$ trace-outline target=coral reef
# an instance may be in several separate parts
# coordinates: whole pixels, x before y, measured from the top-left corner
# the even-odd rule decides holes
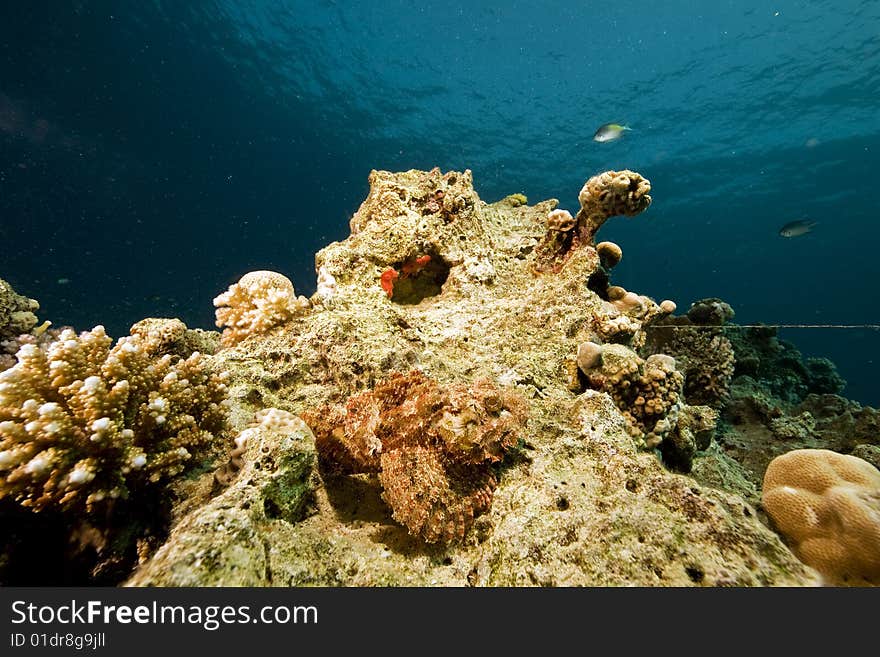
[[[255,586],[286,585],[281,576],[273,577],[273,562],[281,557],[264,535],[274,527],[294,527],[313,513],[318,482],[314,437],[306,424],[295,415],[275,408],[266,408],[256,415],[253,422],[236,437],[241,465],[238,472],[230,474],[228,487],[196,510],[184,516],[171,533],[168,541],[127,584],[138,586]],[[313,546],[319,551],[323,549],[317,541]]]
[[[44,351],[33,345],[26,345],[18,352],[18,364],[0,375],[0,499],[10,498],[37,511],[47,506],[92,511],[94,506],[128,496],[130,487],[147,482],[156,483],[179,473],[199,450],[224,429],[226,388],[221,376],[207,371],[199,353],[173,362],[172,356],[151,357],[147,343],[137,334],[119,340],[114,347],[101,325],[78,336],[68,329]]]
[[[620,215],[631,217],[639,214],[649,207],[652,200],[649,194],[651,190],[650,182],[639,174],[628,170],[605,172],[589,179],[579,193],[578,199],[581,207],[576,217],[579,237],[582,243],[588,244],[592,242],[597,232],[608,218]]]
[[[26,344],[46,343],[53,337],[55,332],[47,333],[48,328],[52,323],[47,321],[38,326],[38,319],[34,313],[39,309],[39,304],[36,300],[25,297],[16,293],[9,283],[0,278],[0,371],[7,369],[16,363],[15,355],[20,347]]]
[[[833,364],[826,359],[818,358],[803,359],[794,345],[776,337],[777,331],[774,327],[740,328],[735,325],[724,327],[724,335],[731,341],[735,356],[735,376],[746,375],[760,380],[769,394],[788,403],[799,403],[810,393],[821,394],[839,394],[846,383],[838,374]]]
[[[281,274],[270,271],[253,271],[242,276],[238,282],[231,285],[226,292],[218,295],[214,300],[217,327],[225,327],[221,339],[222,345],[227,347],[236,344],[250,335],[263,333],[286,322],[309,307],[310,303],[304,296],[296,296],[293,285],[290,280]]]
[[[477,516],[489,508],[497,481],[490,464],[499,462],[516,441],[517,432],[527,418],[527,404],[517,393],[500,389],[486,379],[477,380],[470,388],[461,385],[441,386],[417,370],[406,374],[396,374],[372,390],[350,398],[344,410],[327,406],[304,416],[315,432],[317,448],[327,471],[342,473],[378,472],[385,500],[391,508],[395,519],[429,543],[460,541]]]
[[[771,461],[764,477],[762,503],[774,524],[790,544],[800,559],[820,572],[832,585],[880,584],[880,471],[862,459],[822,449],[800,449],[786,453]]]
[[[208,331],[201,329],[189,329],[181,320],[174,318],[146,318],[136,323],[130,327],[130,334],[142,336],[145,350],[152,355],[164,355],[168,354],[183,357],[187,357],[196,352],[210,355],[215,353],[220,347],[220,334],[214,331]]]
[[[16,337],[21,334],[30,332],[33,327],[37,325],[38,320],[35,313],[39,308],[39,304],[36,300],[17,294],[9,283],[4,280],[0,279],[0,341]]]
[[[624,345],[600,345],[591,341],[579,344],[576,360],[578,369],[584,376],[587,387],[609,394],[625,419],[630,433],[646,448],[659,448],[665,464],[672,469],[683,472],[690,472],[696,452],[709,448],[719,414],[708,406],[684,404],[682,393],[683,377],[677,369],[675,360],[668,355],[654,354],[645,359]]]
[[[593,346],[581,343],[578,348],[578,365],[585,376],[590,388],[608,393],[626,420],[631,433],[642,440],[645,446],[651,448],[659,446],[667,434],[675,428],[679,411],[682,405],[681,391],[684,377],[676,369],[675,359],[667,356],[653,355],[646,360],[624,345],[610,344]]]
[[[547,218],[559,205],[553,198],[530,205],[520,194],[485,204],[473,189],[470,171],[372,171],[369,194],[351,220],[351,235],[315,254],[318,287],[308,312],[271,311],[269,322],[225,321],[227,339],[209,360],[213,368],[229,371],[229,423],[239,436],[223,443],[218,468],[207,463],[163,489],[162,501],[171,505],[169,532],[156,532],[137,558],[121,561],[113,572],[130,585],[369,585],[424,586],[599,585],[685,586],[814,585],[818,579],[761,520],[751,470],[737,460],[736,447],[711,441],[712,409],[684,404],[681,372],[668,355],[638,356],[651,326],[662,324],[676,307],[610,284],[614,248],[592,246],[604,213],[628,213],[647,208],[649,185],[637,174],[608,172],[588,182],[574,226],[563,212]],[[167,323],[138,330],[156,353],[181,353],[180,326]],[[809,408],[819,430],[846,417],[866,428],[865,413],[850,409],[829,417]],[[261,314],[241,290],[242,319]],[[762,404],[770,416],[780,401],[770,396]],[[590,389],[577,361],[597,379]],[[291,287],[281,286],[276,294],[292,299]],[[622,370],[602,372],[616,358]],[[605,387],[605,377],[619,377],[618,385]],[[140,487],[127,501],[143,501]],[[675,473],[692,466],[694,476]],[[628,386],[642,393],[629,399]],[[647,440],[658,449],[639,449]]]

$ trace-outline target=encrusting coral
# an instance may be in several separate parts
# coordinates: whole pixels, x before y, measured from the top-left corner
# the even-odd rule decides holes
[[[349,398],[344,408],[326,407],[304,415],[314,434],[323,471],[340,474],[378,473],[383,489],[383,498],[392,510],[394,519],[428,543],[461,541],[477,516],[489,509],[497,480],[491,465],[500,461],[517,440],[517,432],[526,421],[527,404],[517,393],[501,389],[486,379],[479,379],[469,387],[459,384],[443,386],[416,370],[406,374],[396,374],[370,391]]]
[[[216,326],[224,327],[221,340],[223,346],[228,347],[235,345],[250,335],[264,333],[277,326],[285,323],[298,314],[309,308],[310,304],[306,297],[296,295],[292,282],[282,274],[271,271],[254,271],[246,274],[214,299]]]
[[[0,375],[0,499],[10,499],[35,510],[47,508],[92,512],[100,505],[129,495],[132,488],[165,480],[183,471],[196,453],[225,428],[226,387],[221,374],[211,373],[198,352],[184,359],[151,356],[141,335],[121,338],[114,347],[101,325],[79,335],[67,328],[45,350],[30,344],[19,349],[17,364]]]
[[[788,452],[771,461],[764,476],[762,504],[778,530],[786,539],[800,559],[820,572],[831,585],[880,585],[880,471],[862,459],[823,449],[800,449]]]
[[[662,354],[654,354],[643,360],[634,350],[623,345],[613,344],[600,344],[589,341],[579,344],[575,361],[589,388],[609,394],[626,421],[631,435],[646,448],[659,448],[667,467],[689,473],[695,453],[709,447],[719,414],[708,406],[685,404],[683,396],[683,374],[677,370],[675,358]]]
[[[0,340],[3,340],[16,337],[21,334],[29,332],[38,322],[35,312],[39,309],[39,304],[36,300],[17,294],[9,283],[4,280],[0,279]]]
[[[189,329],[181,320],[174,318],[146,318],[136,323],[130,327],[130,335],[140,335],[144,340],[145,349],[152,355],[161,355],[170,354],[185,357],[197,351],[203,354],[214,354],[220,346],[220,334],[214,331],[208,331],[201,329]]]

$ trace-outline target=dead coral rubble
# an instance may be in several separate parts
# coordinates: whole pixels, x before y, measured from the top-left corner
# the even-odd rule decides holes
[[[480,379],[471,386],[456,385],[442,386],[417,370],[406,374],[396,374],[370,391],[351,397],[343,410],[338,407],[323,408],[304,416],[316,435],[316,445],[325,472],[352,474],[363,472],[379,473],[384,498],[391,508],[395,519],[428,543],[460,541],[477,516],[489,509],[497,480],[491,464],[499,462],[516,442],[517,432],[526,420],[526,404],[518,394],[500,389],[488,380]]]

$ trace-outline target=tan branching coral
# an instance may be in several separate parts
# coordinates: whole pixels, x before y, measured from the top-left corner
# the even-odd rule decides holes
[[[518,393],[499,388],[484,378],[468,387],[460,384],[442,386],[417,370],[406,374],[396,374],[370,391],[349,398],[344,409],[337,406],[326,407],[303,416],[313,430],[323,471],[335,473],[378,472],[384,499],[392,509],[393,517],[415,535],[430,543],[461,541],[475,517],[489,508],[497,481],[491,464],[500,461],[517,440],[517,433],[527,418],[527,404]]]
[[[306,297],[296,295],[292,282],[281,274],[271,271],[254,271],[246,274],[238,281],[214,299],[216,322],[217,327],[224,327],[221,340],[224,347],[233,346],[251,334],[267,332],[274,327],[285,323],[298,314],[309,308],[310,304]]]
[[[798,449],[779,456],[771,461],[764,475],[762,504],[776,527],[800,559],[820,572],[833,585],[880,585],[880,471],[862,459],[822,449]]]
[[[0,374],[0,496],[36,510],[47,508],[92,512],[103,502],[126,497],[135,487],[166,480],[184,470],[200,450],[225,428],[227,390],[221,374],[212,373],[198,352],[185,359],[151,356],[141,335],[122,338],[114,346],[101,325],[79,335],[67,328],[44,349],[32,344],[24,345],[17,354],[18,364]]]

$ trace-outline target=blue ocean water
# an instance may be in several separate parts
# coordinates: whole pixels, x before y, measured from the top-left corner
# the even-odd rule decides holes
[[[191,326],[213,327],[212,298],[248,270],[269,268],[287,274],[303,295],[315,291],[314,251],[348,235],[348,219],[365,196],[370,169],[473,169],[476,190],[487,202],[521,191],[533,202],[552,197],[574,210],[583,180],[608,168],[633,168],[652,180],[654,203],[644,216],[612,219],[599,235],[623,246],[624,260],[615,271],[615,284],[687,307],[695,299],[718,295],[734,306],[739,323],[880,324],[880,273],[877,174],[880,157],[880,4],[874,0],[732,0],[707,3],[682,0],[498,2],[219,0],[117,2],[32,0],[0,4],[0,276],[42,304],[41,318],[85,329],[102,322],[115,337],[145,316],[178,316]],[[880,332],[870,329],[810,328],[779,332],[808,355],[830,357],[849,382],[845,395],[880,407],[877,377]],[[818,221],[813,233],[788,240],[777,235],[780,225],[802,217]],[[620,141],[593,142],[595,128],[611,120],[633,127]]]

